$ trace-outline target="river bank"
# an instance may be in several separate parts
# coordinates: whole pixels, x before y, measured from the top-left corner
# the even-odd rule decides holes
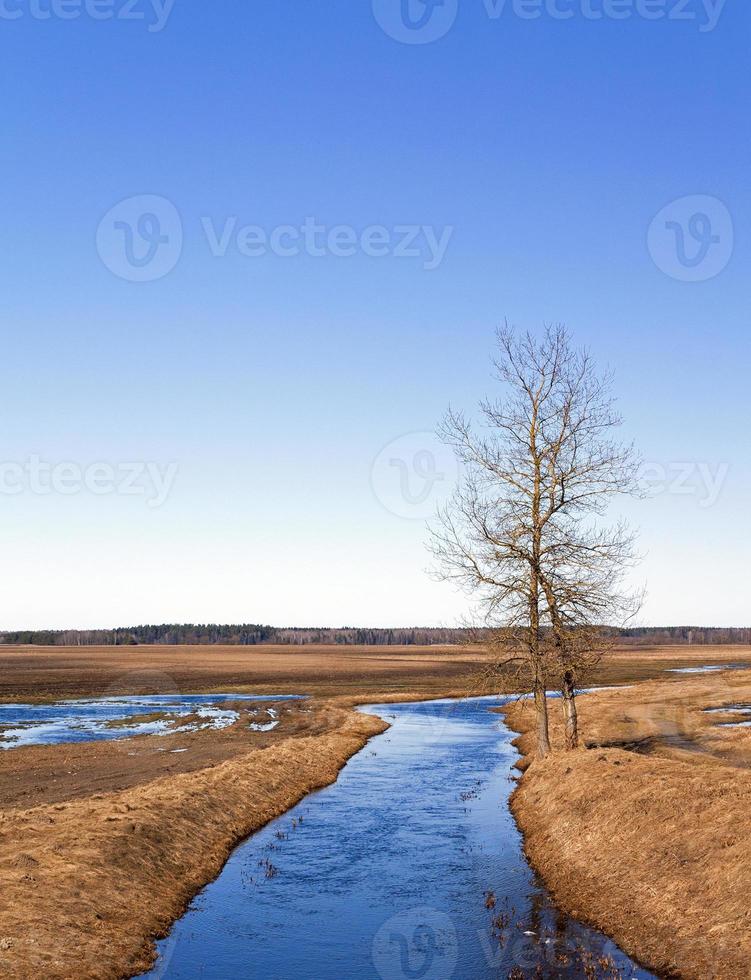
[[[531,711],[520,702],[508,709],[507,723],[522,735],[517,743],[524,754],[525,773],[512,799],[512,809],[523,833],[527,855],[562,908],[605,931],[630,954],[661,975],[739,980],[751,975],[751,935],[747,883],[751,838],[751,728],[720,727],[717,721],[740,720],[741,716],[704,711],[751,700],[749,671],[724,672],[635,685],[627,690],[597,692],[579,699],[584,748],[572,753],[559,752],[543,762],[532,761]],[[554,742],[563,743],[557,704],[550,703]]]
[[[0,817],[0,974],[14,980],[67,980],[71,977],[109,980],[145,970],[153,959],[152,938],[164,934],[198,890],[218,874],[235,844],[287,810],[307,794],[334,781],[347,760],[387,726],[376,718],[328,707],[328,730],[317,735],[288,738],[264,749],[251,750],[215,765],[156,779],[120,792],[99,794],[52,805],[5,810]]]

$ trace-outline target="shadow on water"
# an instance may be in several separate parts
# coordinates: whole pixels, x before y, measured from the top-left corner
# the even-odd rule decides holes
[[[335,784],[311,796],[238,847],[217,880],[202,891],[159,947],[160,960],[147,977],[173,980],[251,978],[262,980],[479,980],[486,978],[651,978],[604,936],[559,913],[525,861],[519,833],[508,806],[517,754],[502,718],[488,709],[509,699],[485,698],[363,708],[390,721],[392,728],[374,739],[345,766]]]

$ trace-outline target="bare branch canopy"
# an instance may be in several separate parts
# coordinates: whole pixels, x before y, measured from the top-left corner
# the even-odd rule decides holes
[[[632,446],[618,441],[616,431],[622,422],[611,395],[612,375],[598,371],[588,352],[574,347],[565,326],[547,326],[540,338],[505,327],[498,331],[494,370],[502,391],[497,398],[479,403],[479,424],[451,409],[440,426],[440,436],[454,451],[464,474],[449,504],[440,511],[431,532],[431,548],[442,578],[455,582],[478,602],[485,626],[496,631],[495,641],[522,651],[535,701],[538,723],[538,754],[543,757],[550,749],[547,718],[546,688],[551,681],[562,691],[567,747],[577,747],[575,691],[580,674],[596,662],[604,647],[606,626],[621,625],[635,615],[641,599],[625,587],[626,574],[635,562],[634,535],[622,521],[609,525],[603,520],[614,496],[635,492],[638,459]]]

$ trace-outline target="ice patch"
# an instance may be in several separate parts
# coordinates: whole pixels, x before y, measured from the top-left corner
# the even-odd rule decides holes
[[[259,732],[266,732],[274,729],[279,723],[277,710],[270,708],[265,710],[270,719],[271,720],[265,723],[261,722],[254,722],[249,725],[249,727],[252,731]]]

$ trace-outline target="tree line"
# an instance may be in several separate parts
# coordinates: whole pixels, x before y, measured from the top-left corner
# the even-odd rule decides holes
[[[0,632],[0,643],[21,645],[26,644],[58,646],[85,645],[135,645],[139,644],[238,645],[276,644],[291,645],[326,644],[331,645],[451,645],[466,642],[467,630],[455,628],[422,628],[418,627],[398,628],[317,628],[277,627],[258,624],[162,624],[98,630],[25,630]]]
[[[485,638],[483,630],[464,628],[409,627],[403,628],[311,628],[279,627],[255,624],[160,624],[102,630],[24,630],[0,632],[0,644],[56,646],[131,645],[145,644],[162,645],[252,645],[265,644],[300,645],[316,644],[350,646],[369,645],[378,646],[401,645],[407,646],[458,645],[474,640],[482,643]],[[612,638],[628,646],[683,644],[751,645],[751,628],[723,628],[682,626],[615,629],[607,631]]]

